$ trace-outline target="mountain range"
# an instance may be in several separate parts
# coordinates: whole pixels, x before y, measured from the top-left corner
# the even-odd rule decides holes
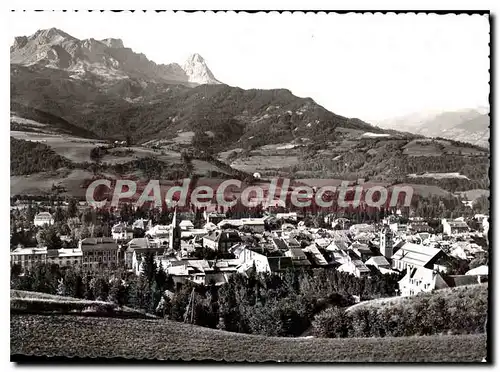
[[[145,55],[136,53],[129,48],[125,47],[121,39],[110,38],[98,40],[92,38],[80,40],[56,28],[51,29],[41,30],[30,36],[16,37],[10,51],[11,63],[29,66],[34,64],[50,68],[63,70],[71,72],[70,77],[74,79],[85,79],[90,74],[103,80],[114,80],[134,78],[144,80],[152,80],[158,82],[192,84],[220,84],[199,54],[192,54],[181,67],[178,63],[162,64],[157,64],[149,60]]]
[[[216,147],[230,147],[235,143],[259,142],[277,143],[303,137],[325,140],[335,138],[334,130],[338,127],[378,133],[387,132],[360,120],[343,117],[330,112],[310,99],[297,97],[285,89],[260,90],[256,89],[246,90],[226,85],[216,79],[201,56],[195,53],[181,66],[175,63],[164,65],[159,65],[125,47],[120,39],[90,39],[80,40],[58,29],[52,28],[47,30],[41,30],[30,36],[16,37],[10,51],[11,61],[11,106],[16,105],[16,110],[27,111],[35,109],[60,118],[103,139],[131,136],[136,143],[175,137],[181,132],[211,132],[211,144]]]
[[[416,113],[400,117],[385,120],[375,123],[380,127],[386,129],[393,129],[412,133],[429,137],[440,137],[470,143],[484,147],[489,147],[490,123],[489,108],[480,108],[441,112],[437,111],[425,113]]]

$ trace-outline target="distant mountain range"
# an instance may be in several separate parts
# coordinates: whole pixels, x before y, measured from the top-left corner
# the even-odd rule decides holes
[[[286,89],[260,90],[256,89],[246,90],[225,85],[216,79],[200,55],[194,54],[181,66],[177,64],[159,65],[125,47],[120,39],[90,39],[80,40],[58,29],[41,30],[30,36],[16,37],[10,51],[11,65],[11,110],[19,117],[36,114],[57,117],[102,139],[130,136],[137,143],[173,138],[184,132],[193,132],[204,138],[200,142],[218,148],[227,148],[233,146],[260,145],[290,141],[301,138],[325,141],[338,137],[336,129],[343,128],[376,133],[390,133],[360,120],[343,117],[330,112],[309,98],[298,98]]]
[[[484,147],[489,147],[490,127],[489,108],[478,108],[476,109],[467,109],[459,111],[442,112],[422,113],[418,113],[381,121],[374,124],[385,129],[393,129],[412,133],[429,137],[440,137],[473,144]]]

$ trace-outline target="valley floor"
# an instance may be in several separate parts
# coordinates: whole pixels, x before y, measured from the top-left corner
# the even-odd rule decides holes
[[[174,360],[272,361],[293,362],[480,362],[486,356],[486,335],[450,335],[391,338],[341,339],[289,338],[267,337],[232,333],[163,320],[101,318],[66,315],[21,315],[11,314],[11,355],[53,356],[142,358],[147,359]]]

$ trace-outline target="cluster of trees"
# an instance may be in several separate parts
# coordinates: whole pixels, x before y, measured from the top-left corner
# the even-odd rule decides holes
[[[444,197],[437,195],[430,195],[426,197],[414,194],[412,198],[412,204],[411,206],[416,216],[418,216],[429,219],[455,218],[463,216],[464,217],[471,217],[478,212],[463,204],[461,198],[453,196]]]
[[[168,163],[151,156],[147,157],[141,158],[124,163],[120,163],[108,166],[104,170],[110,170],[120,174],[129,174],[137,172],[138,169],[143,172],[144,176],[150,179],[180,179],[189,177],[190,173],[190,170],[185,168],[183,164],[173,163]]]
[[[469,288],[459,288],[446,292],[419,295],[407,300],[402,300],[393,304],[368,306],[356,308],[347,311],[338,307],[328,309],[320,313],[314,318],[313,325],[314,334],[319,337],[339,338],[352,337],[394,337],[450,333],[455,334],[471,334],[484,332],[484,325],[487,319],[488,299],[488,290],[486,286],[474,286]]]
[[[34,142],[16,139],[12,137],[10,138],[11,168],[11,175],[27,175],[39,172],[53,171],[63,167],[68,166],[71,162],[58,154],[48,146],[39,142]]]
[[[90,157],[91,161],[98,163],[101,161],[102,157],[104,157],[107,153],[108,155],[108,148],[104,146],[97,146],[90,151]]]
[[[396,276],[375,275],[369,278],[360,278],[333,270],[319,269],[312,272],[290,270],[281,275],[263,275],[257,276],[251,273],[247,278],[240,276],[233,276],[226,285],[222,286],[219,292],[219,319],[218,328],[230,331],[275,336],[298,336],[308,329],[315,314],[326,308],[334,306],[344,307],[354,303],[353,295],[358,295],[362,298],[375,298],[395,295],[397,280]]]
[[[439,178],[439,179],[431,177],[408,177],[403,180],[403,183],[407,183],[422,184],[432,186],[437,186],[452,193],[476,189],[490,189],[490,183],[487,171],[483,176],[487,176],[480,179],[476,179],[452,178]]]
[[[153,255],[145,256],[144,271],[138,276],[121,269],[113,270],[88,271],[74,267],[61,267],[57,265],[43,264],[37,265],[20,276],[20,266],[13,266],[11,270],[11,288],[21,290],[32,291],[84,299],[112,302],[120,306],[127,306],[153,314],[157,313],[157,309],[167,288],[173,290],[173,282],[161,267],[156,266]]]
[[[10,216],[11,248],[15,248],[19,245],[24,246],[28,246],[45,245],[54,249],[69,247],[76,247],[78,240],[90,237],[95,237],[110,236],[110,230],[112,225],[117,222],[117,218],[113,215],[112,211],[104,209],[100,210],[92,210],[88,209],[79,210],[75,199],[69,199],[67,207],[62,208],[61,201],[56,201],[54,206],[48,207],[43,207],[37,204],[30,203],[23,210],[15,209],[11,210]],[[51,226],[39,227],[35,227],[33,223],[35,215],[43,211],[47,211],[51,213],[55,223]],[[69,240],[60,241],[60,235],[69,236]]]

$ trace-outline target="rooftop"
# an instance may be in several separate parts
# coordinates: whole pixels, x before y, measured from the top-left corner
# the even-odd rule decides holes
[[[393,261],[394,260],[399,260],[411,265],[422,266],[422,267],[426,265],[437,256],[445,252],[440,249],[407,242],[391,257]]]

